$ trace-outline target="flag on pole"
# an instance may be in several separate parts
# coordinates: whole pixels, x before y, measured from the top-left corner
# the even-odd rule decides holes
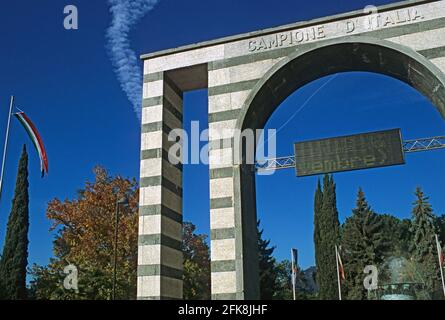
[[[439,265],[441,278],[443,291],[445,297],[445,284],[443,271],[444,257],[443,251],[440,243],[438,237],[437,233],[435,236],[436,244],[438,255]]]
[[[298,253],[297,249],[292,248],[291,251],[291,261],[292,267],[291,265],[292,271],[292,278],[293,296],[294,300],[296,300],[296,282],[298,267]]]
[[[438,254],[440,268],[443,268],[444,262],[444,257],[443,250],[441,246],[437,236],[436,237],[436,242]]]
[[[44,147],[43,141],[40,135],[35,126],[32,122],[24,112],[21,111],[13,114],[20,122],[23,126],[27,132],[35,147],[38,153],[40,160],[40,164],[42,177],[44,177],[45,173],[48,174],[48,161],[46,151]]]
[[[298,253],[297,249],[292,248],[291,252],[292,254],[292,279],[294,283],[297,275],[298,267]]]
[[[340,278],[340,279],[344,281],[345,279],[345,274],[344,267],[342,262],[340,253],[341,249],[341,245],[339,248],[338,246],[338,250],[336,250],[338,265],[338,270]]]

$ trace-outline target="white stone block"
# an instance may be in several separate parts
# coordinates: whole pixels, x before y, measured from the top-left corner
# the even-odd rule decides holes
[[[216,140],[232,138],[234,136],[234,132],[236,125],[237,119],[232,119],[234,120],[231,120],[216,122],[209,123],[209,141]]]
[[[230,272],[219,272],[211,273],[211,288],[212,294],[237,293],[236,292],[236,273],[237,272],[234,271]]]
[[[138,247],[138,265],[154,265],[161,264],[161,245],[143,245]]]
[[[141,138],[141,150],[145,150],[162,148],[163,136],[163,132],[161,131],[155,131],[157,132],[152,132],[142,133]]]
[[[142,109],[142,124],[154,123],[162,121],[162,105],[156,105],[158,106],[154,106],[143,108]]]
[[[228,197],[233,197],[233,177],[228,177],[230,178],[212,179],[210,181],[210,198],[212,199]]]
[[[164,216],[158,215],[150,215],[146,216],[139,216],[139,235],[146,235],[163,234],[173,239],[180,241],[182,240],[181,236],[182,236],[181,230],[182,230],[181,224]]]
[[[223,149],[219,149],[209,150],[209,165],[210,169],[222,168],[231,167],[233,166],[233,152],[232,148],[227,148]]]
[[[231,228],[235,227],[235,216],[234,209],[235,208],[231,207],[229,208],[211,209],[210,212],[210,228],[213,229],[218,229]]]
[[[211,243],[211,260],[214,261],[218,261],[235,260],[236,255],[235,254],[235,239],[224,239],[220,240],[212,240]]]
[[[445,57],[439,57],[441,58],[436,58],[431,60],[431,62],[435,64],[440,70],[441,68],[441,71],[445,73]]]
[[[209,96],[209,113],[214,113],[231,110],[241,109],[251,91],[252,90],[245,90],[241,91],[217,95]]]
[[[441,28],[439,29],[429,30],[427,31],[399,36],[400,37],[389,38],[388,40],[411,48],[417,51],[429,49],[442,46],[445,46],[445,28]]]
[[[142,276],[138,277],[137,296],[140,297],[153,297],[160,296],[161,294],[161,277],[158,275],[154,276]]]
[[[148,82],[143,84],[143,99],[146,99],[154,97],[158,97],[163,95],[163,80],[157,80],[159,81]]]
[[[162,158],[155,158],[151,159],[145,159],[141,160],[140,175],[141,178],[148,177],[161,176],[162,174],[162,165],[161,167],[162,162]]]
[[[140,204],[141,206],[150,205],[156,205],[161,204],[162,190],[161,192],[162,188],[161,186],[151,186],[147,187],[141,187],[140,190]]]
[[[222,69],[213,70],[209,72],[209,87],[213,87],[218,86],[239,82],[259,79],[263,77],[268,70],[270,69],[283,58],[279,58],[275,59],[263,60],[259,61],[230,67]]]

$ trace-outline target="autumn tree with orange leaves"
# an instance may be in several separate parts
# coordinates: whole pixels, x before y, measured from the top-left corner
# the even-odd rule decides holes
[[[113,177],[103,168],[97,166],[94,170],[95,178],[93,182],[87,181],[84,189],[80,190],[74,199],[62,201],[56,198],[49,202],[46,213],[47,217],[52,221],[51,231],[56,231],[54,243],[54,257],[48,266],[44,267],[34,265],[30,271],[33,278],[31,282],[31,295],[37,299],[109,299],[111,295],[113,271],[114,234],[115,222],[116,200],[126,196],[128,200],[128,205],[120,209],[117,270],[117,291],[116,298],[123,299],[136,299],[138,219],[138,187],[135,179],[129,180],[119,176]],[[64,268],[71,264],[78,268],[78,292],[67,290],[63,287],[63,279],[67,276],[63,272]]]

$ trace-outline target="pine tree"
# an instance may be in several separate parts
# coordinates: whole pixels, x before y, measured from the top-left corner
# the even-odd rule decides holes
[[[323,182],[323,190],[321,198],[319,188],[316,194],[317,197],[315,209],[317,211],[314,218],[316,231],[314,235],[317,269],[317,281],[319,288],[319,298],[326,300],[338,299],[336,262],[335,251],[335,245],[339,243],[339,228],[338,213],[336,203],[336,186],[332,176],[326,175]],[[319,202],[322,197],[321,207]]]
[[[368,265],[373,265],[378,266],[383,260],[385,254],[389,251],[390,247],[388,239],[384,232],[385,231],[383,221],[380,216],[375,213],[367,202],[364,193],[360,187],[357,197],[356,207],[353,211],[352,216],[345,221],[342,231],[342,240],[345,268],[347,272],[346,286],[347,298],[351,300],[363,300],[367,298],[367,292],[363,285],[364,273],[364,268]]]
[[[434,283],[438,278],[438,268],[437,255],[434,238],[438,231],[437,224],[437,219],[429,202],[429,198],[425,196],[420,187],[418,187],[415,192],[416,200],[413,204],[411,229],[412,237],[411,250],[413,260],[419,265],[422,276],[428,291],[432,292],[434,289]]]
[[[2,257],[0,263],[0,285],[3,289],[3,296],[0,298],[11,300],[26,299],[26,273],[28,253],[29,206],[28,183],[28,156],[26,151],[26,147],[24,144],[19,164],[14,196],[12,207],[8,222]]]
[[[276,266],[276,262],[274,257],[272,256],[275,249],[275,247],[270,247],[270,240],[264,240],[262,236],[264,231],[259,229],[260,221],[257,222],[258,236],[258,242],[259,266],[260,288],[260,296],[261,300],[271,300],[277,292],[278,288]]]

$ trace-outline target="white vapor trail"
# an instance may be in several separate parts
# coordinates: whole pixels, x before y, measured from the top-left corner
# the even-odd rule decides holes
[[[157,4],[158,0],[108,0],[112,17],[111,23],[106,33],[107,45],[108,52],[121,87],[127,96],[140,120],[141,115],[142,77],[138,58],[130,46],[129,34],[132,28]]]

